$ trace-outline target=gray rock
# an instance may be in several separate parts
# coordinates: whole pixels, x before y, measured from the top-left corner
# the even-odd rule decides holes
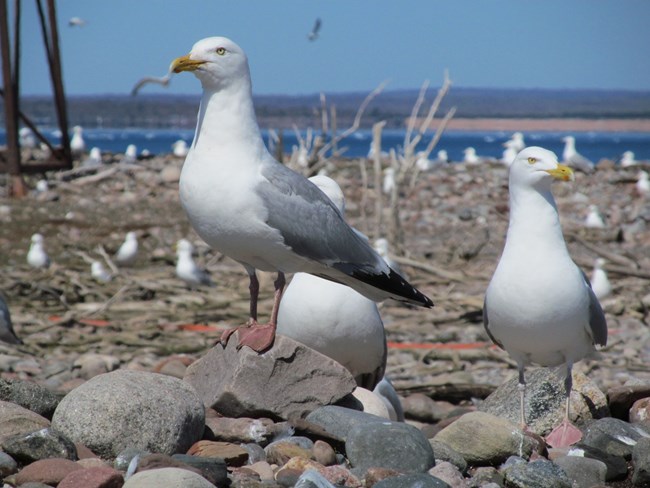
[[[517,455],[529,457],[535,444],[534,440],[524,434],[517,426],[506,420],[484,412],[469,412],[446,427],[437,434],[434,439],[447,445],[462,455],[468,464],[475,465],[492,465],[501,463],[512,455]]]
[[[607,466],[601,461],[584,457],[576,456],[563,456],[552,461],[557,465],[565,472],[572,483],[572,488],[591,488],[591,487],[604,484],[606,480]]]
[[[641,438],[634,447],[632,457],[633,472],[632,481],[634,486],[650,486],[650,438]]]
[[[607,391],[607,395],[611,411],[613,417],[626,421],[628,420],[628,413],[634,402],[640,399],[650,397],[650,384],[641,384],[639,385],[629,385],[619,386],[611,388]]]
[[[141,459],[146,456],[153,454],[149,451],[144,449],[129,447],[127,447],[117,454],[114,460],[113,464],[114,468],[120,471],[126,471],[134,457],[138,456],[140,460]]]
[[[443,481],[453,488],[467,488],[467,483],[463,476],[460,472],[457,467],[450,463],[445,461],[439,461],[427,473]]]
[[[215,485],[196,473],[184,469],[174,468],[163,468],[144,471],[137,473],[124,482],[123,488],[149,488],[172,487],[195,488],[215,488]]]
[[[436,462],[441,461],[449,462],[458,468],[461,473],[465,473],[467,469],[468,465],[462,455],[443,442],[433,439],[429,439],[429,442],[433,450]]]
[[[15,435],[24,434],[45,428],[50,426],[50,421],[44,417],[14,403],[4,401],[0,401],[0,443],[5,439]]]
[[[447,402],[435,401],[426,395],[421,393],[417,393],[409,395],[401,401],[405,417],[423,422],[434,423],[446,418],[453,409],[456,408],[453,404]]]
[[[62,397],[62,395],[54,393],[47,389],[33,382],[10,379],[0,379],[0,400],[17,404],[50,420],[58,404]]]
[[[25,434],[21,434],[7,438],[2,443],[2,450],[24,465],[29,464],[40,459],[55,458],[62,458],[74,461],[78,459],[76,447],[72,441],[60,433],[50,428],[45,428],[37,431]]]
[[[184,380],[195,388],[206,407],[213,408],[225,416],[232,417],[248,416],[253,417],[267,416],[285,419],[304,416],[318,407],[334,403],[352,392],[357,384],[347,369],[335,361],[291,339],[278,335],[272,348],[263,354],[259,354],[247,347],[237,350],[236,336],[224,347],[219,343],[203,357],[188,367]]]
[[[615,456],[624,458],[627,460],[631,459],[633,449],[638,440],[644,437],[650,437],[650,433],[645,430],[638,424],[633,425],[618,419],[610,417],[590,422],[586,427],[584,431],[584,437],[579,444],[595,447]]]
[[[478,467],[473,472],[473,476],[468,482],[468,488],[484,488],[490,485],[495,485],[501,488],[504,484],[504,477],[495,467]]]
[[[564,471],[560,467],[549,461],[543,460],[539,460],[528,463],[515,463],[504,471],[505,485],[510,488],[572,488],[571,482]]]
[[[526,383],[525,412],[528,429],[541,436],[545,436],[562,421],[565,411],[565,394],[563,381],[552,367],[526,370]],[[572,420],[579,423],[596,418],[601,418],[609,415],[606,396],[591,380],[581,373],[573,372],[573,387],[571,399]],[[518,425],[520,421],[520,407],[519,392],[517,388],[518,380],[516,376],[500,386],[479,405],[478,410],[504,418]]]
[[[579,444],[571,450],[578,450],[584,457],[597,460],[602,462],[607,466],[606,481],[618,481],[626,479],[628,470],[627,463],[623,457],[614,456],[600,449],[582,444]]]
[[[141,371],[119,370],[109,373],[98,375],[69,393],[58,406],[52,420],[52,426],[74,441],[82,443],[101,457],[112,458],[128,446],[165,454],[184,452],[202,436],[205,422],[203,403],[190,386],[178,379],[164,375]]]
[[[379,423],[386,422],[386,419],[367,413],[338,406],[330,405],[316,409],[306,417],[307,421],[319,426],[323,428],[327,433],[345,441],[351,429],[359,425],[370,423]]]
[[[374,422],[358,425],[349,432],[345,445],[347,457],[357,474],[365,473],[368,468],[377,467],[392,469],[405,473],[414,473],[425,472],[433,466],[435,462],[433,451],[428,441],[420,430],[410,425],[398,422],[385,421],[380,423]]]
[[[390,477],[382,480],[373,485],[373,488],[442,488],[450,488],[450,485],[439,479],[428,474],[420,473],[422,474],[410,474],[399,476]]]
[[[8,454],[4,452],[0,451],[0,478],[4,478],[8,476],[17,472],[17,462]]]
[[[202,475],[209,481],[218,486],[223,486],[228,484],[228,475],[227,466],[224,460],[222,459],[210,457],[202,457],[183,454],[173,454],[172,459],[182,462],[201,471]]]

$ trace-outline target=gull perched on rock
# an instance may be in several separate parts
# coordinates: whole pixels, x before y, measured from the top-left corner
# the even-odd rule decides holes
[[[187,239],[181,239],[176,243],[177,257],[177,261],[175,270],[177,277],[182,280],[190,286],[214,286],[209,274],[203,269],[199,268],[193,259],[192,255],[194,248],[192,244]]]
[[[128,144],[124,154],[124,156],[121,162],[125,163],[130,164],[137,162],[137,146],[133,144]]]
[[[597,205],[591,203],[588,208],[588,213],[585,219],[584,225],[588,228],[604,228],[606,227],[601,215],[600,214]]]
[[[565,144],[563,151],[563,162],[570,167],[581,171],[588,174],[594,172],[594,166],[593,162],[578,153],[575,147],[575,137],[571,136],[566,136],[562,139]]]
[[[171,67],[173,72],[192,71],[201,82],[203,91],[195,137],[182,169],[179,185],[181,202],[196,232],[212,247],[241,263],[245,268],[250,278],[250,327],[238,328],[239,346],[247,345],[259,352],[269,349],[274,340],[278,309],[285,283],[285,272],[306,272],[348,285],[372,300],[394,298],[431,308],[432,302],[387,266],[371,247],[346,224],[337,208],[314,184],[275,160],[265,147],[254,112],[250,74],[246,53],[236,44],[225,37],[211,37],[197,42],[189,54],[173,61]],[[259,287],[256,270],[277,272],[273,309],[269,323],[264,325],[257,324],[257,302]],[[227,342],[230,332],[222,336],[222,343]]]
[[[375,303],[349,287],[305,273],[296,273],[284,294],[279,308],[277,332],[304,344],[333,359],[347,368],[356,379],[358,385],[369,390],[373,389],[383,377],[386,363],[387,351],[384,326]],[[323,191],[344,215],[344,197],[339,185],[327,176],[315,176],[309,179]]]
[[[23,342],[16,334],[13,328],[9,309],[4,296],[0,292],[0,341],[10,344],[23,344]]]
[[[138,249],[138,241],[135,232],[130,231],[126,234],[125,239],[119,248],[115,255],[115,260],[118,265],[123,266],[129,266],[133,265],[137,257]]]
[[[30,266],[37,268],[46,268],[50,266],[50,259],[44,248],[44,238],[40,233],[32,234],[30,247],[27,256],[27,261]]]
[[[73,127],[73,135],[70,141],[70,149],[74,155],[78,155],[82,154],[85,150],[85,142],[83,136],[83,128],[77,125]]]
[[[607,325],[602,309],[584,274],[572,260],[563,237],[558,211],[551,191],[551,184],[555,179],[566,181],[573,179],[573,172],[569,167],[559,164],[554,153],[539,147],[528,147],[518,154],[509,169],[510,217],[504,250],[486,292],[483,314],[484,325],[490,338],[516,361],[519,373],[521,423],[525,427],[524,400],[525,388],[524,367],[532,362],[546,367],[565,365],[566,408],[563,422],[548,435],[547,442],[554,447],[567,446],[581,439],[581,433],[569,420],[573,363],[596,352],[594,344],[605,345],[607,340]]]
[[[594,293],[599,300],[604,298],[610,295],[612,291],[612,288],[606,272],[603,267],[606,262],[603,258],[597,258],[595,261],[590,283],[592,289]]]

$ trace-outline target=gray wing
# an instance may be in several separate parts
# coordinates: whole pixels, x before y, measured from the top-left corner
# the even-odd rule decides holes
[[[23,344],[23,341],[15,334],[12,323],[8,306],[5,302],[4,298],[0,294],[0,340],[7,343],[12,344]]]
[[[259,184],[256,190],[263,199],[268,211],[267,224],[280,231],[285,243],[301,256],[334,268],[351,275],[355,270],[362,270],[373,273],[388,273],[388,267],[367,242],[360,238],[344,220],[338,209],[319,188],[302,176],[279,164],[264,166],[262,173],[266,180]]]
[[[487,295],[484,300],[483,313],[483,322],[486,332],[491,340],[498,346],[502,349],[504,349],[503,344],[494,337],[489,328],[488,310],[487,299]]]
[[[570,166],[581,171],[585,173],[591,173],[594,171],[594,167],[593,162],[581,155],[577,153],[572,156],[568,162]]]
[[[606,319],[603,311],[598,299],[592,289],[590,281],[587,275],[581,270],[584,279],[587,286],[589,297],[589,318],[590,334],[595,344],[605,346],[607,342],[608,333]]]

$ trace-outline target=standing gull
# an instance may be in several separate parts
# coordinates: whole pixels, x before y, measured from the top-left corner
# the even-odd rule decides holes
[[[138,243],[136,233],[131,231],[127,233],[123,242],[115,255],[115,260],[119,266],[129,266],[133,265],[137,257],[138,249]]]
[[[489,336],[496,344],[506,350],[517,363],[519,374],[521,423],[525,426],[524,403],[525,386],[524,367],[532,362],[545,366],[565,366],[566,409],[563,422],[548,435],[547,442],[554,447],[571,445],[581,439],[581,433],[569,420],[573,363],[596,352],[593,344],[606,345],[607,328],[603,311],[584,274],[571,259],[564,240],[557,209],[551,190],[551,184],[554,179],[568,181],[574,177],[571,169],[558,163],[554,153],[538,147],[529,147],[520,152],[511,165],[509,173],[510,217],[504,250],[486,293],[483,313],[484,325]]]
[[[277,332],[302,343],[335,360],[347,368],[355,378],[358,385],[369,390],[373,389],[383,377],[386,363],[387,351],[384,326],[375,303],[349,287],[305,273],[296,273],[284,294],[279,307]],[[319,175],[309,179],[334,203],[343,216],[345,209],[344,196],[338,184],[328,177]]]
[[[563,162],[570,167],[581,171],[588,174],[594,172],[594,163],[579,153],[578,153],[575,147],[575,138],[572,136],[566,136],[562,139],[565,144],[563,151]]]
[[[592,289],[597,298],[600,300],[610,295],[612,291],[612,288],[606,272],[604,268],[606,261],[602,258],[597,258],[595,261],[590,283]]]
[[[176,243],[177,257],[177,261],[175,269],[177,277],[184,281],[188,286],[214,286],[209,274],[206,270],[200,268],[194,261],[192,255],[194,248],[192,244],[187,239],[181,239]]]
[[[601,229],[606,227],[598,208],[596,204],[590,204],[588,208],[588,213],[585,219],[584,223],[585,227],[590,228],[601,228]]]
[[[270,347],[274,339],[278,310],[287,272],[306,272],[348,285],[372,300],[382,300],[389,297],[428,307],[432,307],[432,302],[388,267],[369,245],[346,224],[337,208],[314,184],[276,161],[265,147],[254,113],[250,75],[246,53],[228,38],[212,37],[197,42],[189,54],[173,61],[171,67],[174,72],[189,71],[195,74],[202,84],[203,91],[195,136],[181,173],[179,188],[181,202],[196,232],[212,247],[241,263],[250,277],[250,312],[249,327],[239,329],[239,346],[247,345],[260,353]],[[256,269],[277,272],[273,307],[269,323],[264,325],[257,324],[257,302],[259,290]],[[225,333],[221,342],[226,342],[230,334]]]
[[[70,141],[70,148],[73,154],[78,155],[82,154],[85,150],[85,142],[83,136],[83,128],[77,125],[73,127],[73,135]]]
[[[32,235],[30,247],[27,256],[27,261],[29,265],[35,268],[46,268],[50,266],[50,259],[44,248],[44,239],[42,235],[38,233]]]

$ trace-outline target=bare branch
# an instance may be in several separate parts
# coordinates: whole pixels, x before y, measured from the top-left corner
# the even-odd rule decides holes
[[[381,136],[383,128],[386,124],[386,121],[381,121],[374,124],[372,131],[373,135],[372,146],[374,169],[375,203],[375,237],[381,236],[382,222],[382,211],[383,207],[382,198],[382,179],[381,156]]]
[[[429,80],[425,80],[422,85],[415,103],[413,106],[410,116],[408,120],[407,129],[404,139],[403,145],[406,151],[406,147],[411,147],[410,142],[412,133],[415,127],[415,123],[417,119],[418,114],[423,103],[425,99],[426,92],[429,86]]]

